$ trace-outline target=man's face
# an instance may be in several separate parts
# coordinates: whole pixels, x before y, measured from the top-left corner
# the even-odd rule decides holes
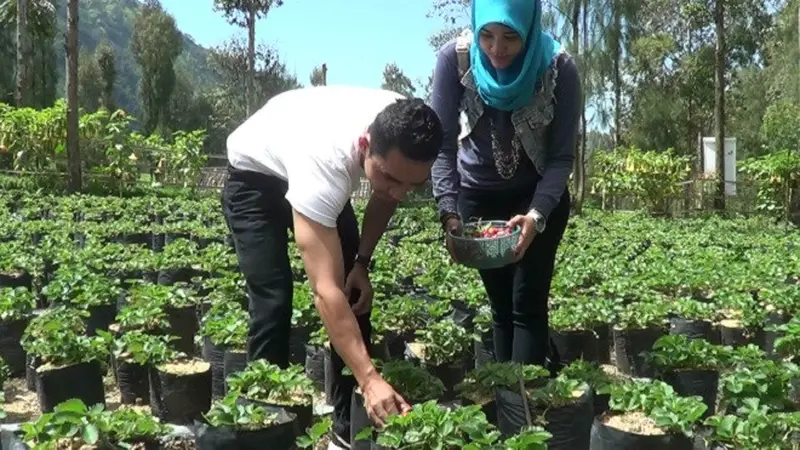
[[[405,158],[400,151],[392,149],[383,157],[372,154],[367,150],[364,160],[364,170],[374,192],[380,196],[398,201],[403,200],[408,192],[425,184],[429,178],[432,162],[420,162]]]

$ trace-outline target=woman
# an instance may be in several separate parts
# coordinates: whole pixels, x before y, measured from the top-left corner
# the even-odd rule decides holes
[[[578,71],[572,58],[560,49],[560,45],[541,30],[541,3],[537,0],[472,0],[472,29],[440,49],[432,86],[432,106],[439,116],[444,129],[444,144],[432,170],[433,190],[445,231],[459,233],[462,222],[477,219],[508,220],[510,226],[521,226],[522,232],[514,250],[516,262],[503,268],[479,271],[492,306],[495,354],[496,360],[544,365],[548,348],[548,300],[556,252],[569,218],[570,200],[567,185],[572,168],[581,107]]]

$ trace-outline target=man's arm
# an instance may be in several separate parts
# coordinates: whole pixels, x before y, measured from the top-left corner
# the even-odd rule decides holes
[[[315,303],[332,344],[345,363],[352,371],[357,381],[362,388],[373,378],[380,377],[369,356],[366,345],[361,335],[358,324],[343,290],[345,278],[340,240],[336,229],[326,227],[311,220],[293,209],[295,241],[303,259],[305,269],[312,289],[315,294]]]
[[[363,256],[371,257],[390,220],[397,208],[398,202],[393,199],[377,195],[373,192],[370,197],[365,211],[358,253]]]

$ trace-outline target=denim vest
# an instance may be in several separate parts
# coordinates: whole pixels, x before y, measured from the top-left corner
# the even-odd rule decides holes
[[[515,132],[527,155],[534,165],[539,174],[543,174],[547,163],[546,134],[547,129],[554,116],[555,103],[554,94],[558,73],[556,65],[559,58],[564,50],[555,56],[548,70],[544,73],[540,87],[529,105],[512,112],[511,119]],[[460,101],[460,133],[458,137],[459,141],[466,139],[484,112],[485,104],[477,91],[469,65],[469,47],[472,42],[472,33],[466,29],[457,39],[456,48],[461,84],[465,87],[463,96]]]

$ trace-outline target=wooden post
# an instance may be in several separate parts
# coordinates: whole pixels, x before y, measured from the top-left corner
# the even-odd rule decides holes
[[[327,85],[327,66],[324,62],[322,65],[322,85],[325,86]]]

